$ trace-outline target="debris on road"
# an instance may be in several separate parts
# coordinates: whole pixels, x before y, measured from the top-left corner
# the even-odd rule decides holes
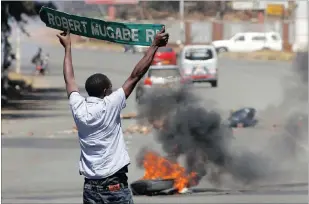
[[[74,129],[70,129],[72,130],[65,130],[56,132],[55,134],[61,134],[59,135],[64,134],[76,134],[78,131]]]
[[[132,112],[133,113],[123,114],[121,115],[121,119],[132,119],[137,117],[137,114]]]
[[[280,125],[277,124],[273,124],[271,127],[272,132],[273,131],[277,131],[279,129]]]
[[[126,134],[130,134],[137,133],[144,134],[144,135],[148,134],[152,131],[151,128],[151,127],[144,125],[135,124],[130,126],[123,132]]]
[[[188,194],[193,192],[188,188],[184,187],[186,188],[184,188],[178,192],[181,194]]]
[[[252,127],[256,125],[258,121],[255,117],[256,113],[256,109],[246,107],[248,108],[243,108],[235,111],[231,111],[230,116],[227,120],[228,120],[228,124],[230,127],[239,128]]]

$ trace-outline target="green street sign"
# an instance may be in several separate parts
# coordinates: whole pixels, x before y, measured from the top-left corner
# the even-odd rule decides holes
[[[155,34],[159,32],[163,25],[161,24],[142,24],[124,23],[104,21],[102,20],[73,15],[55,10],[46,7],[42,7],[39,14],[41,19],[46,25],[48,27],[56,29],[63,31],[70,29],[71,33],[76,35],[108,41],[116,43],[134,45],[150,46],[154,38]]]

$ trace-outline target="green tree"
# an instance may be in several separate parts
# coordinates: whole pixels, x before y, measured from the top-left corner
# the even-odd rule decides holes
[[[44,6],[51,8],[56,9],[56,6],[51,2],[46,2],[26,1],[1,1],[1,36],[3,60],[2,65],[2,70],[10,68],[11,61],[15,59],[15,56],[12,50],[11,44],[8,39],[11,34],[11,29],[10,23],[9,25],[10,20],[17,22],[23,32],[27,34],[23,26],[27,21],[22,18],[22,14],[31,17],[37,16],[41,7]]]

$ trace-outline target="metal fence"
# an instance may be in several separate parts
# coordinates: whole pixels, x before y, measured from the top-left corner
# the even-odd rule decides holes
[[[266,24],[262,24],[247,22],[232,22],[224,21],[223,24],[224,28],[223,29],[223,39],[228,39],[238,32],[268,32],[272,31],[280,33],[283,38],[283,27],[281,21],[269,22],[264,23]],[[212,21],[197,21],[191,22],[191,43],[207,43],[211,42],[213,38],[212,33]],[[179,21],[168,21],[166,22],[160,22],[165,24],[168,32],[170,33],[170,42],[175,44],[177,40],[181,40],[181,29]],[[295,39],[294,30],[294,23],[289,21],[288,43],[293,44]]]
[[[212,41],[212,22],[208,21],[209,22],[195,22],[191,23],[191,42],[194,43],[207,43]]]
[[[220,35],[222,39],[228,39],[237,33],[242,32],[269,32],[271,31],[278,32],[281,36],[285,43],[292,45],[295,39],[295,32],[294,30],[295,26],[293,21],[288,22],[288,31],[285,35],[287,35],[289,39],[285,40],[284,35],[283,23],[280,21],[271,22],[267,22],[263,24],[248,22],[242,22],[224,21],[222,22],[218,22],[223,24],[223,31],[222,35]],[[191,27],[190,38],[191,43],[198,44],[203,43],[207,44],[212,42],[214,38],[213,28],[213,21],[209,20],[207,21],[190,21],[189,26]],[[169,42],[173,44],[177,43],[178,39],[185,43],[185,33],[182,33],[180,21],[174,20],[165,20],[167,21],[154,20],[150,21],[146,20],[140,21],[126,21],[133,23],[154,23],[165,24],[167,32],[170,34]],[[184,32],[188,28],[184,28]]]

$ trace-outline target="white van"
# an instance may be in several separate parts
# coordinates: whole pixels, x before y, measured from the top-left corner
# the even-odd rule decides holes
[[[265,49],[279,51],[281,51],[283,47],[282,44],[282,40],[280,34],[276,32],[241,32],[243,33],[238,33],[229,39],[225,40],[221,40],[215,41],[212,42],[213,45],[219,53],[226,52],[248,52],[257,51]]]
[[[180,58],[181,72],[185,77],[189,77],[192,82],[206,82],[210,83],[212,87],[217,87],[218,76],[218,72],[217,67],[218,59],[217,54],[215,48],[211,45],[188,45],[184,46],[179,56]]]

